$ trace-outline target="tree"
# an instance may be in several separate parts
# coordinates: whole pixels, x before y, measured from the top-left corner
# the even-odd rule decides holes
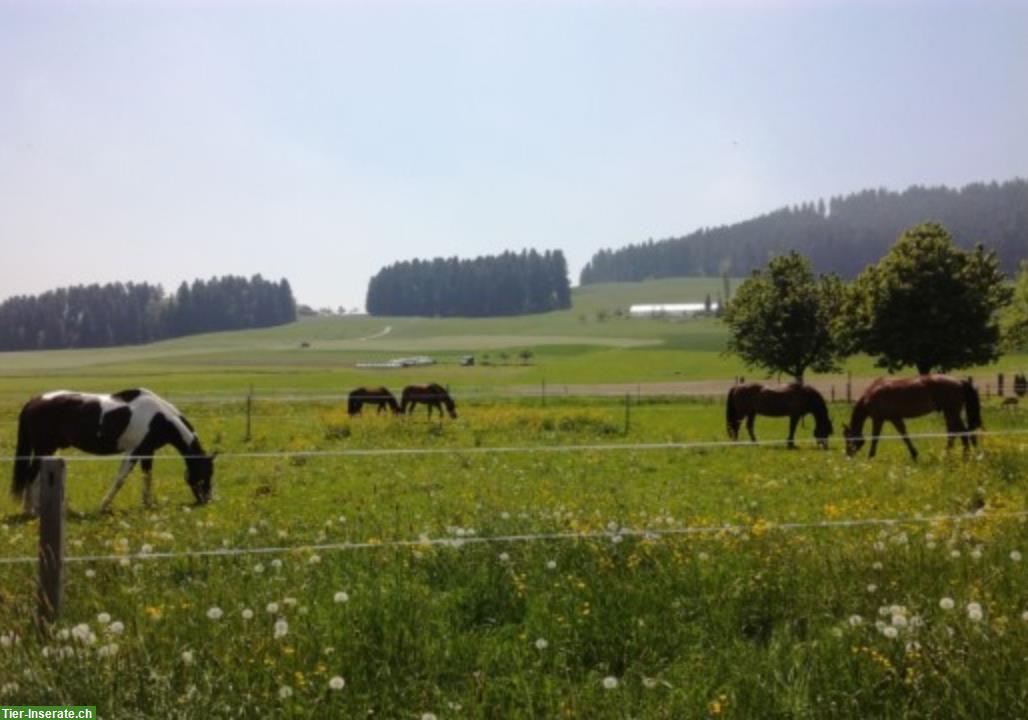
[[[922,374],[990,363],[998,358],[1000,336],[997,312],[1010,301],[1012,291],[1006,284],[995,253],[985,251],[981,244],[971,251],[960,250],[942,225],[931,221],[906,230],[876,266],[868,267],[850,287],[840,319],[840,339],[848,350],[877,356],[877,365],[892,371],[912,365]]]
[[[1022,262],[1011,304],[1002,318],[1001,326],[1004,347],[1012,352],[1028,346],[1028,262]]]
[[[739,355],[747,365],[765,369],[769,374],[786,373],[802,384],[807,367],[821,373],[831,371],[838,368],[839,348],[831,331],[831,321],[841,302],[842,284],[834,275],[824,275],[815,279],[810,262],[795,251],[772,259],[765,269],[757,270],[737,288],[731,301],[727,303],[723,317],[730,330],[728,351]]]

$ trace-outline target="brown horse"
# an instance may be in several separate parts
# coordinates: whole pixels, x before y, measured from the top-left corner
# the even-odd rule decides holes
[[[958,434],[961,438],[966,452],[972,444],[976,445],[977,441],[973,431],[982,427],[979,394],[970,381],[962,381],[943,375],[922,375],[915,378],[877,379],[864,393],[854,406],[850,423],[843,428],[847,453],[851,456],[860,450],[865,442],[862,433],[865,420],[870,416],[872,423],[872,434],[869,457],[874,457],[884,421],[890,421],[900,433],[913,459],[917,459],[918,454],[907,434],[904,419],[920,417],[932,412],[943,412],[949,437],[947,447],[951,449]],[[967,420],[966,427],[961,417],[961,410],[966,410]]]
[[[401,414],[402,410],[394,395],[384,387],[361,387],[352,391],[348,397],[348,414],[352,417],[361,414],[362,406],[367,403],[376,405],[379,414],[388,407],[395,414]]]
[[[790,420],[788,447],[795,448],[794,439],[797,424],[802,417],[809,413],[813,413],[815,421],[814,435],[820,448],[827,449],[827,439],[834,431],[823,396],[813,387],[796,383],[784,386],[766,387],[759,383],[748,383],[734,386],[728,392],[726,407],[726,416],[728,435],[737,441],[742,420],[746,419],[746,427],[752,441],[757,442],[753,430],[756,414],[777,417],[788,416]]]
[[[444,407],[451,418],[457,418],[454,402],[445,388],[434,383],[426,386],[408,386],[404,388],[401,398],[401,412],[406,413],[419,403],[427,405],[428,409],[428,416],[431,418],[433,408],[439,411],[441,416]]]

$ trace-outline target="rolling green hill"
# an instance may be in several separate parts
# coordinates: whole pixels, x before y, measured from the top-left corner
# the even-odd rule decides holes
[[[673,278],[629,283],[596,284],[574,290],[572,309],[537,315],[490,319],[390,318],[359,316],[309,318],[274,328],[200,335],[138,346],[79,350],[0,353],[0,392],[13,398],[58,386],[102,390],[140,385],[168,393],[239,393],[252,385],[260,392],[342,392],[358,384],[382,383],[390,386],[433,380],[472,390],[567,384],[609,384],[677,383],[704,380],[727,381],[748,371],[737,359],[723,355],[727,330],[714,318],[668,319],[628,319],[627,309],[633,303],[700,302],[721,292],[720,278]],[[360,369],[355,363],[424,354],[440,363],[430,368]],[[867,358],[853,358],[846,368],[859,377],[878,374]],[[1023,356],[1005,358],[999,366],[1012,372],[1025,366]],[[466,353],[476,355],[476,367],[460,367],[457,360]],[[526,351],[532,354],[527,363],[519,356]]]

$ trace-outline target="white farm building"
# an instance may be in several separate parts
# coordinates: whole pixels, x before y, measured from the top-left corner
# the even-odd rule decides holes
[[[670,317],[686,317],[703,313],[707,310],[705,303],[694,303],[656,304],[643,304],[631,305],[629,311],[630,317],[637,318]],[[715,312],[719,309],[717,302],[712,302],[710,308],[711,312]]]

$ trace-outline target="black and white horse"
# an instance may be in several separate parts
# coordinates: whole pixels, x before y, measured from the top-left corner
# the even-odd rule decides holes
[[[185,458],[186,479],[198,503],[203,504],[210,500],[214,456],[206,454],[193,427],[173,405],[146,389],[129,389],[110,395],[57,391],[34,397],[25,404],[19,416],[17,446],[11,491],[16,498],[21,498],[26,512],[31,510],[32,484],[39,472],[39,458],[53,455],[60,449],[71,447],[96,455],[126,454],[114,482],[101,503],[101,510],[106,511],[137,461],[141,464],[144,476],[143,505],[152,505],[152,475],[153,455],[159,448],[170,444]]]

